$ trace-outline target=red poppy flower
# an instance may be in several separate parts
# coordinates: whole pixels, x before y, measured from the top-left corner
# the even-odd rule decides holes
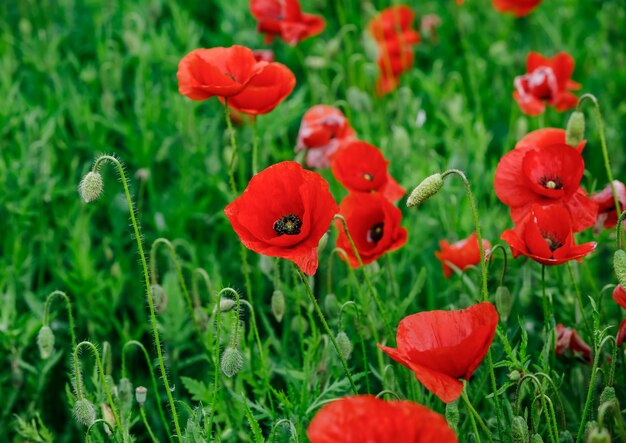
[[[250,0],[250,9],[252,14],[258,22],[258,31],[266,34],[265,42],[270,44],[276,36],[293,46],[302,40],[316,35],[322,32],[325,26],[325,20],[320,16],[304,13],[302,11],[298,0]]]
[[[331,220],[339,210],[329,190],[328,183],[317,173],[304,170],[297,162],[282,162],[271,166],[254,176],[243,193],[225,208],[225,212],[233,228],[244,245],[257,253],[292,260],[305,274],[314,275],[318,265],[317,246],[324,233],[328,230]]]
[[[453,271],[449,264],[453,265],[458,269],[463,270],[470,266],[476,265],[480,263],[480,251],[476,231],[469,237],[451,244],[445,240],[440,241],[439,244],[441,251],[436,251],[435,256],[441,261],[444,274],[446,278],[451,277]],[[483,240],[483,247],[487,256],[491,247],[491,243],[487,240]]]
[[[335,154],[331,161],[332,172],[336,179],[350,191],[357,192],[370,192],[375,191],[380,192],[391,201],[398,201],[406,192],[391,176],[388,171],[388,162],[383,156],[381,151],[374,146],[362,141],[355,140],[345,144],[343,148]]]
[[[353,140],[355,136],[355,132],[350,125],[348,121],[341,111],[335,107],[324,105],[316,105],[309,109],[304,115],[299,131],[297,141],[296,151],[307,150],[306,162],[309,167],[320,168],[326,168],[330,166],[330,160],[340,147],[343,142]]]
[[[626,339],[626,319],[624,319],[620,324],[619,328],[618,333],[616,336],[616,344],[618,347],[622,346],[622,345]]]
[[[595,241],[579,245],[575,245],[572,227],[567,210],[558,204],[544,207],[534,204],[531,209],[530,217],[523,223],[517,226],[512,230],[507,230],[502,234],[501,239],[507,242],[511,249],[512,254],[515,259],[520,255],[525,255],[544,265],[558,265],[574,259],[580,261],[585,256],[594,250],[596,246]]]
[[[274,53],[272,50],[266,49],[256,49],[258,50],[253,50],[253,54],[255,58],[255,60],[260,61],[264,61],[270,63],[275,61],[274,57]]]
[[[412,370],[419,381],[430,391],[446,403],[456,400],[462,394],[463,384],[458,379],[468,380],[486,355],[494,337],[499,317],[495,308],[490,302],[483,302],[462,310],[447,311],[439,310],[418,313],[405,317],[399,324],[396,340],[398,345],[396,349],[378,345],[380,349],[387,353],[391,358]]]
[[[369,395],[362,395],[353,397],[345,397],[327,404],[319,410],[313,419],[307,431],[307,436],[312,443],[362,443],[366,442],[385,443],[456,443],[458,439],[448,424],[445,418],[423,406],[409,401],[396,401],[388,402]]]
[[[580,152],[584,146],[584,141],[575,149],[561,141],[565,131],[557,132],[553,129],[535,131],[518,142],[515,149],[504,155],[497,166],[494,183],[495,192],[500,200],[510,208],[512,220],[517,224],[522,222],[528,215],[532,204],[548,205],[557,203],[564,206],[571,217],[573,230],[579,232],[591,226],[596,222],[597,210],[597,203],[586,196],[586,192],[579,186],[584,170],[584,161]]]
[[[618,198],[619,203],[621,207],[619,211],[616,210],[611,187],[609,184],[601,191],[590,198],[598,204],[598,213],[596,226],[609,229],[615,227],[619,217],[618,212],[621,213],[621,209],[626,208],[626,186],[621,182],[615,179],[613,182]]]
[[[204,100],[214,96],[229,97],[239,94],[254,77],[260,74],[267,65],[267,62],[257,62],[252,51],[248,48],[236,45],[228,48],[220,47],[208,49],[195,49],[188,54],[179,62],[177,75],[180,93],[193,100]]]
[[[618,284],[614,289],[612,295],[613,298],[615,302],[623,308],[626,309],[626,291],[622,286]]]
[[[560,113],[576,106],[578,98],[568,90],[579,89],[580,85],[570,79],[574,69],[574,60],[569,54],[562,52],[555,55],[551,60],[536,52],[529,52],[527,59],[526,74],[515,78],[514,84],[515,90],[513,96],[524,113],[528,115],[538,115],[544,112],[546,103],[554,107]]]
[[[503,13],[511,13],[517,17],[521,17],[527,15],[531,12],[540,4],[542,0],[493,0],[493,5],[496,10]]]
[[[575,356],[579,357],[588,362],[591,363],[592,359],[592,350],[577,334],[576,330],[571,328],[565,327],[561,324],[557,324],[556,329],[556,336],[557,334],[555,352],[557,356],[564,356],[567,350],[571,351]]]
[[[406,243],[408,236],[407,230],[400,225],[402,215],[400,210],[381,194],[375,193],[351,193],[343,199],[339,207],[340,214],[345,218],[348,229],[363,263],[367,264],[376,260],[386,252],[398,249]],[[337,246],[345,251],[350,265],[354,268],[359,267],[359,263],[345,232],[341,220],[335,220],[339,233],[337,241]]]

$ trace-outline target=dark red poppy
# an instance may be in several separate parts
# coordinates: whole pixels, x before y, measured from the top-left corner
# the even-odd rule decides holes
[[[528,115],[538,115],[544,112],[546,104],[554,107],[557,111],[562,112],[575,107],[578,101],[577,97],[569,91],[579,89],[580,85],[570,79],[574,69],[574,60],[569,54],[562,52],[555,55],[551,60],[536,52],[529,52],[527,59],[526,74],[515,78],[514,84],[515,90],[513,96],[524,113]]]
[[[456,400],[462,394],[463,384],[458,379],[468,380],[486,355],[494,337],[499,317],[495,308],[490,302],[483,302],[465,309],[450,311],[438,310],[418,313],[405,317],[399,324],[396,340],[397,348],[391,348],[378,344],[378,347],[388,354],[391,358],[412,370],[419,381],[430,391],[446,403]]]
[[[596,225],[598,228],[603,227],[607,229],[615,227],[618,220],[619,214],[623,208],[626,208],[626,186],[621,182],[617,180],[612,181],[621,207],[619,211],[616,210],[611,187],[609,184],[601,191],[590,198],[597,203],[599,208]]]
[[[264,61],[270,63],[275,61],[274,54],[275,53],[271,50],[267,49],[255,49],[257,50],[253,50],[253,52],[254,56],[257,61]]]
[[[299,131],[297,140],[296,151],[307,150],[306,162],[309,167],[320,168],[326,168],[330,166],[330,162],[332,157],[344,142],[354,140],[355,132],[350,125],[348,121],[341,111],[335,107],[324,105],[316,105],[311,108],[304,114]]]
[[[571,218],[573,231],[578,232],[595,225],[598,205],[593,200],[586,196],[586,192],[579,186],[584,170],[584,161],[580,152],[584,146],[584,141],[575,149],[561,141],[565,133],[550,129],[535,131],[522,139],[513,150],[503,156],[496,169],[494,184],[495,191],[499,199],[510,208],[512,220],[517,224],[522,222],[529,214],[530,208],[533,204],[548,205],[558,203],[566,208]]]
[[[254,77],[260,74],[267,65],[267,62],[257,62],[252,51],[248,48],[236,45],[228,48],[220,47],[194,50],[185,56],[179,63],[177,75],[180,93],[193,100],[204,100],[214,96],[229,97],[239,94]]]
[[[620,324],[619,328],[618,333],[616,336],[616,344],[618,347],[622,346],[624,342],[626,339],[626,319],[624,319]]]
[[[339,209],[329,191],[328,183],[317,173],[304,170],[298,163],[286,161],[273,165],[253,177],[242,194],[225,208],[225,212],[233,228],[244,245],[257,253],[292,260],[305,274],[314,275],[318,265],[317,247],[321,238],[328,229],[331,221]]]
[[[331,161],[331,169],[336,179],[350,191],[357,192],[380,192],[391,201],[397,201],[406,193],[405,189],[398,184],[388,172],[388,162],[384,157],[379,149],[374,146],[362,141],[356,141],[346,142],[343,148],[334,155]]]
[[[589,363],[592,363],[592,350],[578,335],[575,329],[565,327],[561,324],[557,324],[556,329],[556,343],[555,352],[557,356],[564,356],[568,350],[575,356],[580,358]]]
[[[304,39],[317,35],[322,32],[325,26],[325,20],[320,16],[304,13],[302,11],[298,0],[250,0],[250,9],[252,14],[258,22],[258,31],[266,34],[265,42],[270,44],[276,36],[291,45],[295,45]]]
[[[307,436],[312,443],[429,443],[433,442],[444,443],[456,443],[458,439],[448,424],[444,417],[419,404],[407,401],[396,401],[388,402],[369,395],[362,395],[353,397],[345,397],[327,404],[320,409],[313,419],[307,431]]]
[[[516,258],[520,255],[525,255],[544,265],[557,265],[572,260],[582,261],[582,258],[595,249],[597,243],[593,242],[576,245],[568,212],[565,208],[559,205],[554,205],[543,207],[536,204],[532,206],[530,215],[526,221],[518,225],[514,229],[505,231],[500,238],[510,246],[513,257]]]
[[[345,218],[349,232],[356,246],[358,252],[364,264],[371,263],[387,252],[398,249],[406,243],[408,236],[407,230],[400,225],[402,215],[400,210],[381,194],[375,193],[351,193],[343,199],[339,207],[340,214]],[[345,232],[341,221],[337,219],[336,224],[339,231],[337,242],[337,247],[341,248],[346,252],[349,263],[353,268],[359,267],[359,263]]]
[[[503,13],[511,13],[517,17],[521,17],[527,15],[531,12],[540,4],[542,0],[493,0],[493,5],[496,10]]]
[[[470,266],[476,265],[480,263],[480,251],[476,231],[467,238],[456,242],[452,244],[445,240],[441,240],[439,243],[441,250],[435,252],[435,256],[441,261],[444,274],[447,279],[453,274],[453,270],[450,266],[450,264],[459,269],[463,270]],[[487,256],[491,247],[491,243],[487,240],[483,239],[483,247]]]
[[[615,302],[623,308],[626,309],[626,291],[619,283],[614,289],[612,295],[613,298]]]

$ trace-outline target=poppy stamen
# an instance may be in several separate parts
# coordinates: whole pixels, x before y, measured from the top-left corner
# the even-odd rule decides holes
[[[273,228],[278,236],[285,235],[296,235],[300,234],[302,225],[302,220],[297,216],[291,213],[282,217],[274,222]]]
[[[383,237],[383,233],[384,223],[378,223],[374,225],[373,225],[367,234],[367,241],[373,243],[378,243],[381,239]]]
[[[558,177],[553,178],[549,178],[545,176],[542,176],[539,181],[540,186],[542,186],[547,189],[555,190],[559,190],[563,188],[563,184],[562,180]]]
[[[372,174],[366,173],[364,173],[363,176],[366,180],[372,182],[374,178]]]
[[[551,251],[553,252],[563,246],[563,243],[550,234],[544,234],[546,233],[542,234],[542,235],[548,246]]]

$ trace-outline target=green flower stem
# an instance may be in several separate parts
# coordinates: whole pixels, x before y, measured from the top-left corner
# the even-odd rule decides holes
[[[589,334],[593,336],[593,329],[587,317],[585,312],[584,307],[582,296],[579,289],[573,273],[571,262],[567,262],[567,266],[570,278],[574,286],[575,292],[577,299],[586,328]]]
[[[238,154],[237,146],[236,142],[235,135],[230,114],[230,109],[228,106],[228,98],[225,98],[224,105],[225,118],[227,125],[229,133],[231,146],[231,156],[228,167],[229,178],[231,190],[234,199],[238,194],[234,171]]]
[[[489,255],[487,268],[489,272],[494,255],[497,250],[501,250],[504,262],[499,284],[500,287],[504,286],[504,282],[507,271],[508,265],[508,255],[505,248],[502,244],[498,244],[492,248]]]
[[[553,309],[551,301],[547,295],[546,290],[546,265],[542,265],[541,271],[542,293],[542,305],[544,313],[544,329],[547,342],[546,345],[546,365],[548,364],[548,360],[555,342],[555,332],[553,326],[552,328]]]
[[[209,423],[207,433],[207,435],[212,435],[212,429],[215,413],[215,406],[217,401],[220,373],[220,344],[221,326],[220,322],[221,316],[221,311],[220,307],[222,295],[227,292],[231,294],[238,299],[239,295],[238,292],[231,288],[228,287],[221,290],[217,295],[216,306],[215,310],[216,314],[215,323],[216,321],[216,331],[214,347],[214,377],[213,394],[211,402]]]
[[[104,419],[100,418],[102,419],[97,419],[92,423],[89,426],[85,434],[85,439],[87,442],[91,441],[90,436],[91,430],[98,424],[102,424],[106,426],[111,433],[112,435],[116,435],[113,428],[110,423],[109,423]],[[117,442],[117,438],[116,436],[116,440]]]
[[[481,440],[476,425],[477,422],[486,435],[487,435],[489,442],[494,443],[489,430],[480,416],[471,403],[466,392],[467,384],[465,384],[464,388],[461,395],[466,406],[468,410],[473,429],[476,436],[478,442],[480,443]]]
[[[98,158],[94,164],[92,171],[98,172],[101,164],[108,162],[112,162],[116,167],[122,183],[129,210],[132,225],[142,265],[143,274],[147,295],[150,313],[150,317],[160,370],[163,382],[170,406],[178,440],[182,443],[182,434],[179,423],[176,408],[169,383],[162,352],[153,300],[153,296],[150,285],[150,280],[147,261],[143,248],[140,232],[128,186],[128,182],[122,165],[117,158],[109,155],[103,155]]]
[[[369,379],[368,363],[365,344],[361,330],[361,313],[360,309],[357,304],[353,301],[348,301],[342,305],[340,311],[339,319],[340,329],[342,324],[342,315],[346,307],[350,306],[354,307],[357,323],[357,332],[359,339],[362,355],[365,372],[366,390],[368,394],[371,394],[371,391]]]
[[[623,221],[626,216],[626,209],[625,211],[621,212],[620,216],[619,216],[617,224],[615,228],[616,230],[616,248],[617,250],[622,249],[622,240],[623,232],[622,225]]]
[[[580,422],[579,429],[577,434],[576,443],[580,442],[583,436],[587,418],[592,402],[593,392],[595,384],[595,380],[598,369],[599,358],[600,352],[595,352],[590,381],[582,417]]]
[[[199,296],[198,279],[202,279],[205,283],[208,295],[211,297],[213,293],[213,286],[210,279],[208,274],[203,268],[197,268],[192,271],[192,295],[194,307],[201,307],[202,305],[201,297]]]
[[[66,309],[68,318],[70,334],[71,336],[72,348],[75,348],[77,344],[75,336],[74,327],[73,317],[72,313],[71,302],[68,296],[63,291],[55,290],[47,296],[44,308],[44,313],[43,324],[47,326],[49,323],[49,313],[51,302],[56,298],[63,298],[66,304]]]
[[[612,411],[620,436],[619,441],[626,442],[626,431],[624,427],[623,418],[617,400],[612,400],[614,401],[606,402],[598,407],[598,423],[600,427],[603,427],[604,419],[605,415],[609,409]]]
[[[259,140],[257,120],[258,116],[254,118],[252,125],[253,129],[253,135],[252,158],[252,175],[256,175],[258,172],[258,144]]]
[[[157,438],[155,436],[147,420],[143,406],[140,406],[140,414],[143,422],[148,432],[153,443],[157,443],[159,442]]]
[[[358,391],[354,382],[352,375],[345,359],[340,351],[334,336],[316,300],[306,275],[298,268],[298,273],[301,279],[304,284],[311,301],[323,327],[330,339],[339,357],[354,394],[357,395]]]
[[[522,388],[525,381],[532,381],[535,385],[535,395],[538,391],[538,395],[545,415],[549,435],[551,441],[554,443],[555,439],[552,427],[552,420],[545,401],[546,396],[544,394],[543,387],[541,383],[535,375],[531,374],[525,374],[520,380],[518,384],[517,390],[518,394],[516,396],[515,406],[518,416],[520,413],[520,409]]]

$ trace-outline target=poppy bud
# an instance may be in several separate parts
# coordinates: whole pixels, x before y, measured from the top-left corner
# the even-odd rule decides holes
[[[444,182],[441,173],[436,173],[426,178],[412,191],[407,200],[407,207],[410,207],[421,204],[437,193],[442,187]]]
[[[585,118],[583,112],[576,111],[571,114],[567,124],[566,135],[566,144],[575,147],[579,145],[583,141],[584,137],[585,129]]]
[[[319,243],[318,244],[318,253],[321,251],[323,251],[327,245],[329,236],[327,231],[320,239]]]
[[[604,390],[602,392],[600,396],[600,402],[599,400],[600,405],[610,402],[612,403],[616,401],[617,400],[615,390],[612,386],[606,386]]]
[[[617,277],[621,286],[626,288],[626,252],[620,249],[615,252],[614,257],[614,270]]]
[[[135,389],[135,398],[140,407],[142,407],[145,403],[147,396],[147,390],[144,386],[140,386]]]
[[[85,203],[89,203],[98,199],[102,192],[103,188],[103,180],[101,174],[98,172],[90,171],[81,181],[78,188],[80,196]]]
[[[521,376],[521,374],[518,370],[514,370],[510,372],[508,376],[511,381],[516,381],[520,380]]]
[[[168,303],[168,299],[167,295],[162,286],[158,284],[153,284],[155,285],[151,285],[151,292],[153,297],[153,301],[155,309],[158,313],[162,313],[166,310]]]
[[[565,430],[561,432],[559,439],[559,443],[574,443],[574,441],[573,437],[569,431]]]
[[[335,338],[337,345],[339,351],[345,360],[348,360],[353,349],[350,339],[344,331],[340,331]]]
[[[54,333],[49,326],[45,325],[40,329],[37,338],[37,342],[40,353],[41,359],[47,360],[51,355],[54,349],[55,339]]]
[[[124,377],[119,381],[118,390],[120,400],[122,404],[126,407],[130,406],[132,399],[132,384],[129,379]]]
[[[224,350],[221,361],[221,367],[222,371],[226,376],[230,378],[240,371],[243,366],[243,358],[241,354],[237,348],[230,346]]]
[[[111,408],[106,403],[102,403],[101,405],[102,417],[111,427],[112,429],[115,425],[115,421]],[[105,426],[105,432],[109,435],[111,435],[111,432],[108,426]]]
[[[589,443],[611,443],[611,438],[609,432],[604,427],[600,429],[597,425],[592,427],[587,437],[586,442]]]
[[[277,321],[281,322],[285,312],[285,298],[283,292],[279,290],[274,290],[271,299],[271,309],[274,316]]]
[[[336,295],[334,293],[330,293],[328,294],[327,294],[324,300],[324,307],[327,313],[333,317],[338,315],[340,310],[338,304]]]
[[[81,399],[76,401],[73,408],[73,413],[76,420],[79,424],[86,426],[90,426],[94,422],[96,418],[96,414],[95,409],[93,405],[89,400],[85,399]]]
[[[220,312],[222,313],[226,313],[231,311],[236,306],[236,302],[234,300],[227,298],[222,298],[220,301]]]
[[[543,443],[543,439],[540,434],[535,433],[537,434],[533,434],[530,441],[532,443]]]
[[[203,331],[205,331],[209,322],[209,318],[207,313],[203,307],[201,306],[196,306],[193,311],[193,315],[197,324],[198,324],[200,329]]]
[[[529,433],[528,426],[525,419],[521,416],[517,416],[513,418],[511,425],[511,435],[513,443],[527,443],[529,439]]]
[[[300,328],[302,328],[302,332],[303,334],[307,332],[308,328],[308,322],[303,316],[299,315],[292,317],[292,318],[290,327],[292,332],[296,333],[300,333]]]
[[[502,321],[502,322],[506,323],[507,320],[512,308],[513,301],[512,296],[508,288],[503,286],[499,286],[496,291],[495,296],[496,307]]]
[[[448,423],[453,430],[457,431],[460,417],[459,413],[458,404],[458,400],[447,404],[445,410],[445,417]]]

